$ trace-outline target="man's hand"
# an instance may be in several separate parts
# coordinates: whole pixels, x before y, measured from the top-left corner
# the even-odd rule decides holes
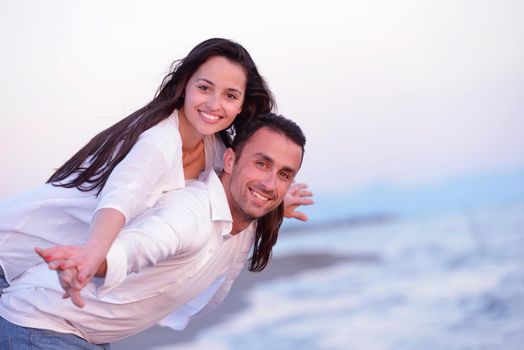
[[[56,247],[47,249],[35,248],[35,250],[48,264],[49,268],[57,272],[60,284],[64,290],[63,298],[66,299],[70,297],[75,306],[82,308],[86,305],[81,295],[81,291],[89,282],[91,278],[83,278],[81,282],[78,277],[79,271],[75,266],[74,262],[68,260],[60,257],[75,256],[72,252],[75,252],[77,247]],[[105,277],[107,269],[107,261],[104,259],[94,275],[97,277]],[[54,249],[56,248],[66,248],[64,249]]]
[[[300,205],[310,205],[315,202],[310,198],[314,195],[311,191],[307,190],[308,186],[304,183],[297,183],[291,185],[284,199],[284,216],[287,218],[294,218],[303,221],[307,221],[308,219],[307,215],[302,212],[295,211]]]
[[[59,270],[57,272],[60,284],[64,290],[63,299],[71,298],[71,300],[76,307],[82,308],[86,305],[81,295],[80,291],[83,287],[78,284],[77,277],[77,268],[67,268],[69,269]]]

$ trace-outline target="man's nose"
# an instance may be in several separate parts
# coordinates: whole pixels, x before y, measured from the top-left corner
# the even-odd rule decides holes
[[[277,178],[277,174],[273,172],[269,171],[271,172],[267,172],[265,176],[262,181],[261,181],[266,191],[274,191],[276,188]]]

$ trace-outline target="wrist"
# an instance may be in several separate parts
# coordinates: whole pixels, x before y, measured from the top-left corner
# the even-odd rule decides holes
[[[98,269],[95,274],[95,277],[102,277],[102,278],[106,276],[107,270],[107,261],[105,258],[102,263],[99,265]]]
[[[100,257],[106,255],[109,248],[103,241],[97,240],[92,240],[90,239],[83,244],[85,250],[90,254],[92,254]]]

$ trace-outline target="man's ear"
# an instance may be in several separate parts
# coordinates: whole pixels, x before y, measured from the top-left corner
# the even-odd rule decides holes
[[[235,154],[232,148],[228,148],[225,152],[223,157],[224,161],[224,172],[228,174],[231,174],[233,169],[236,158]]]

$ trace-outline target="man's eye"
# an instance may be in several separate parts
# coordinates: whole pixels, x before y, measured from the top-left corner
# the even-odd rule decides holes
[[[281,172],[280,175],[280,177],[284,180],[289,181],[291,177],[290,174],[289,174],[285,172]]]
[[[259,162],[256,163],[258,167],[263,168],[263,169],[267,168],[267,164],[264,162],[259,161]]]

